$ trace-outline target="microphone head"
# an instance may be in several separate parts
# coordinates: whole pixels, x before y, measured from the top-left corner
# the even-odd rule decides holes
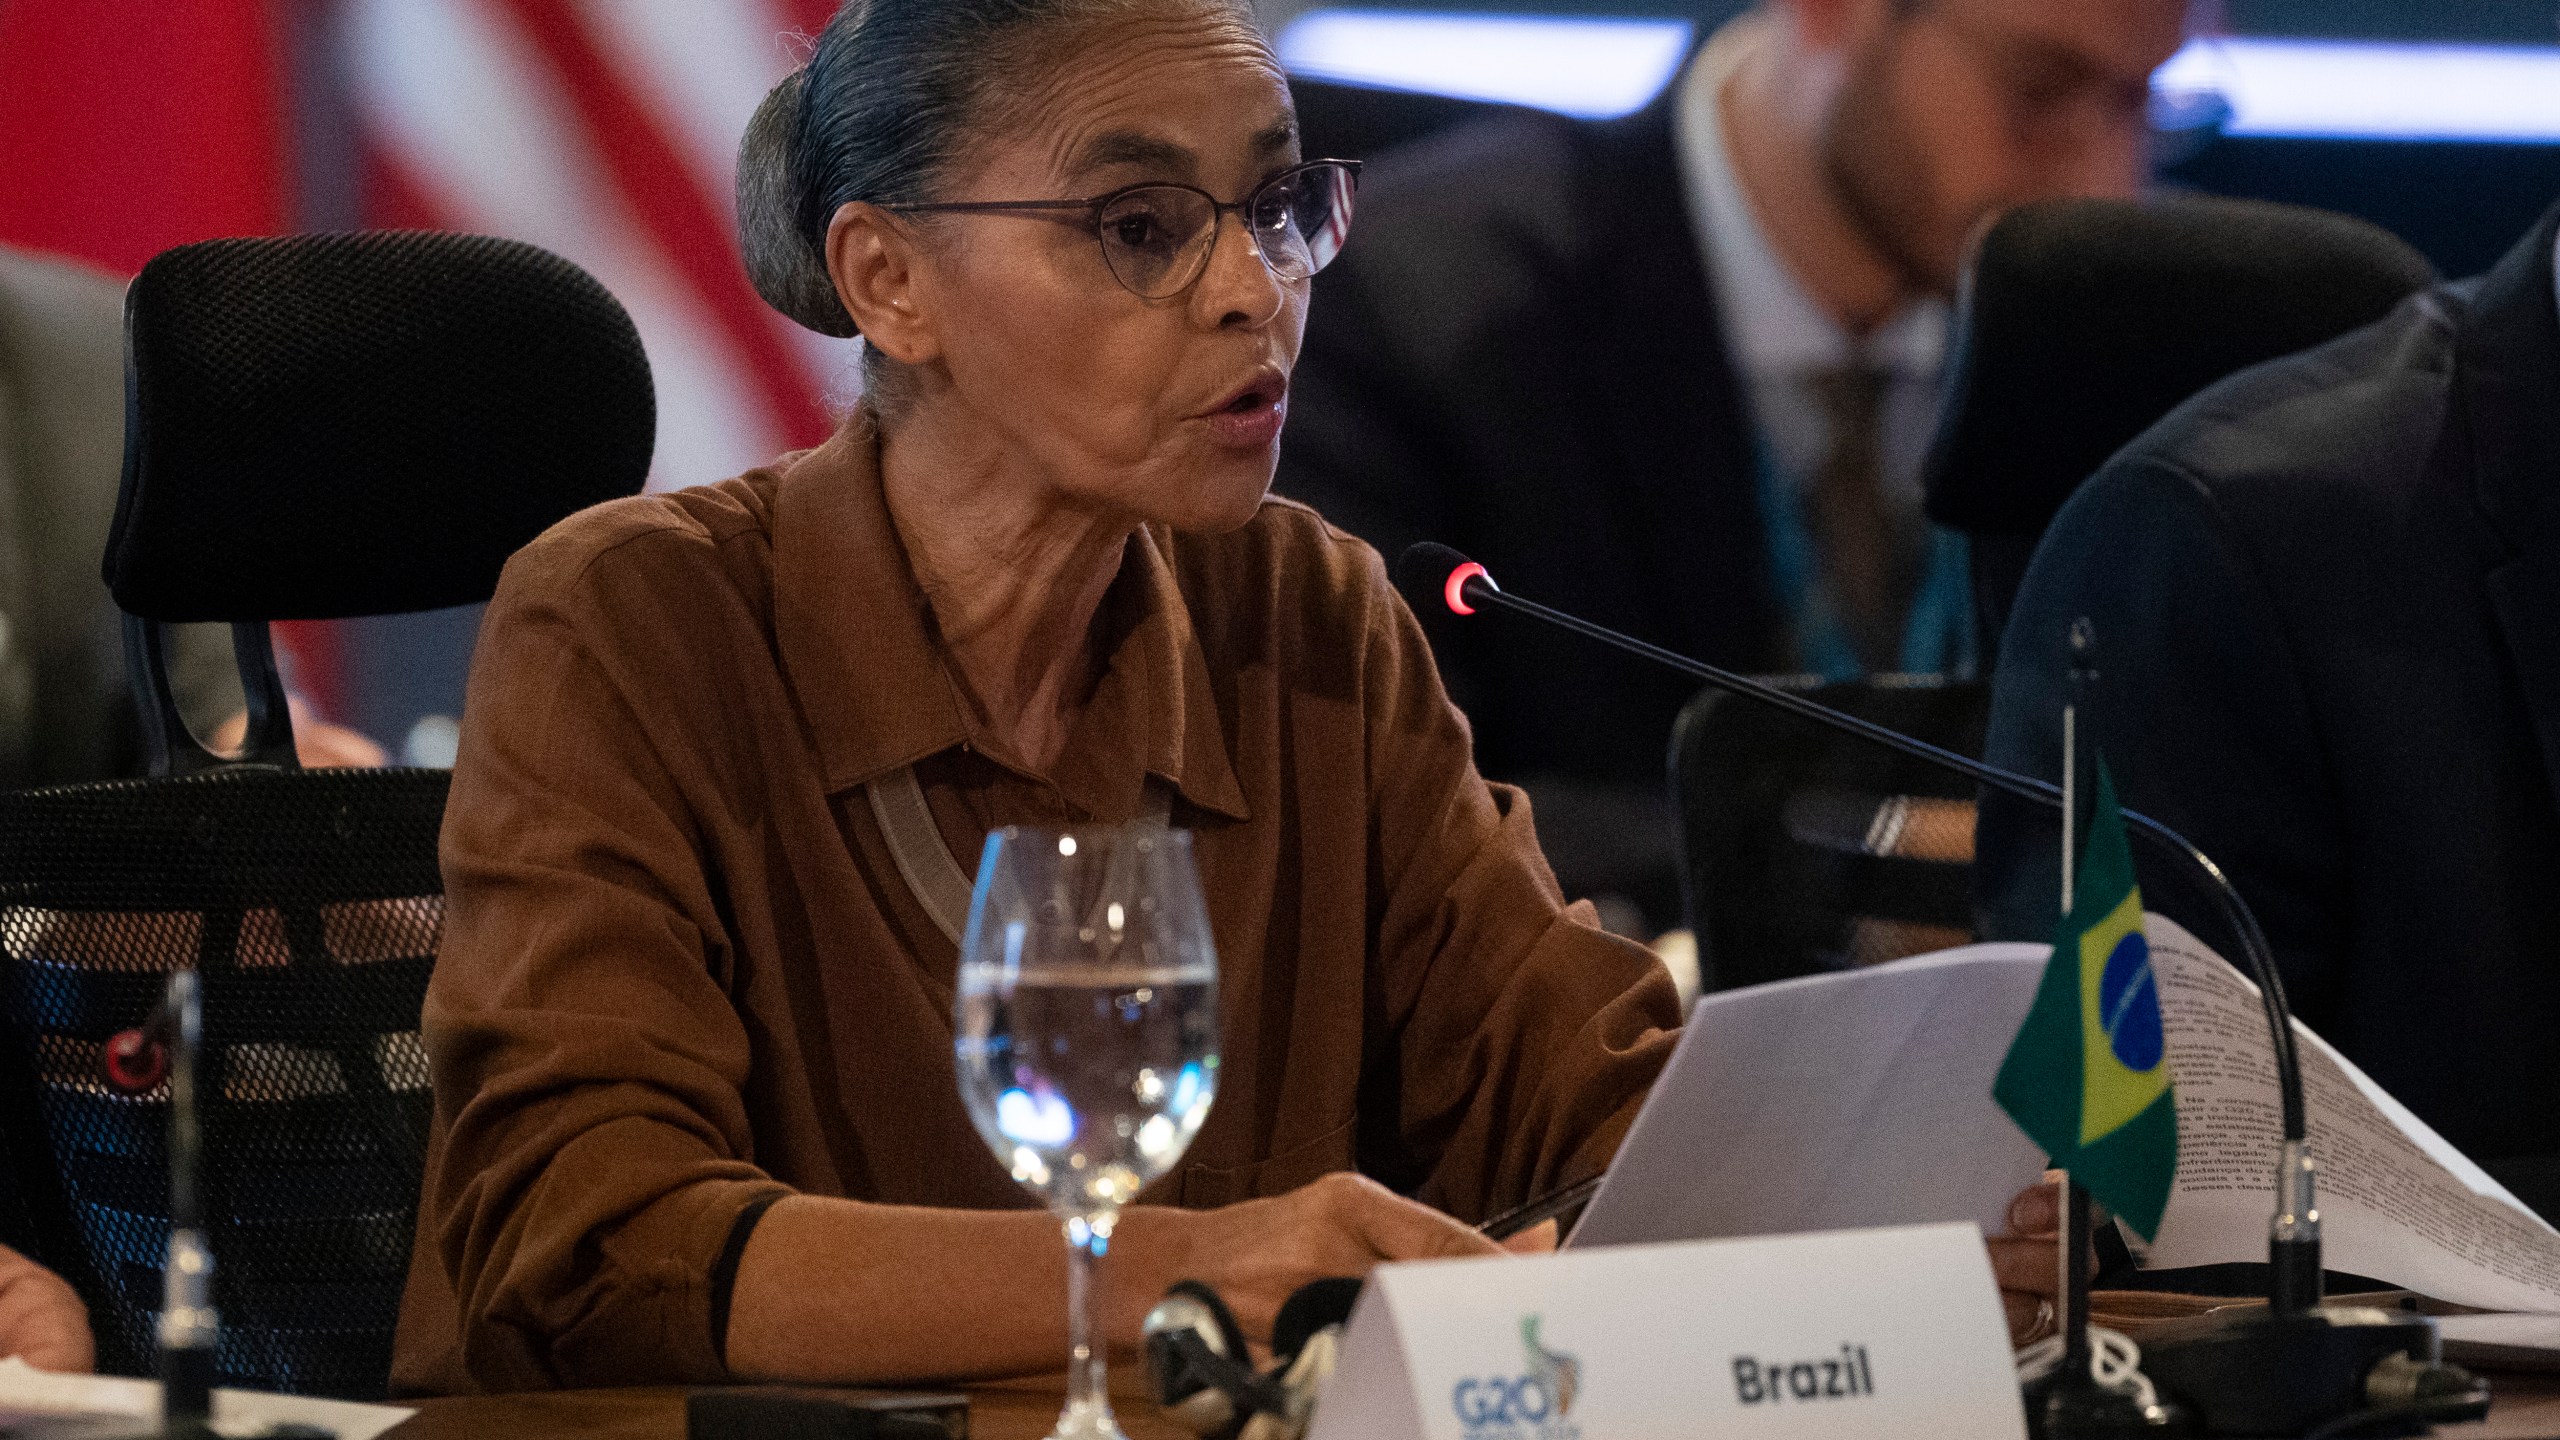
[[[1436,542],[1425,541],[1409,545],[1399,557],[1396,573],[1400,584],[1413,589],[1429,588],[1436,590],[1443,584],[1448,574],[1469,562],[1468,557],[1450,547]]]
[[[1466,590],[1471,581],[1480,580],[1489,587],[1499,589],[1484,566],[1448,546],[1428,541],[1410,545],[1400,557],[1397,569],[1399,584],[1412,595],[1433,594],[1453,612],[1462,616],[1476,614],[1476,607],[1468,602]]]

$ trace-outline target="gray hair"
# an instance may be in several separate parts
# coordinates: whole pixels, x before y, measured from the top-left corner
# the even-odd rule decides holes
[[[798,69],[778,83],[758,106],[744,132],[736,175],[736,197],[742,252],[750,278],[759,295],[784,316],[813,331],[840,339],[858,334],[835,289],[823,257],[823,238],[814,247],[799,229],[800,203],[790,161],[790,150],[807,71]]]
[[[775,309],[808,329],[842,338],[859,333],[835,289],[825,261],[826,230],[841,205],[859,201],[890,205],[931,200],[955,158],[999,116],[1000,97],[1027,91],[1044,57],[1057,55],[1059,31],[1170,8],[1229,12],[1250,27],[1249,0],[850,0],[824,28],[806,65],[773,88],[751,119],[742,143],[736,183],[742,250],[753,287]],[[893,363],[865,348],[865,390],[877,393]]]

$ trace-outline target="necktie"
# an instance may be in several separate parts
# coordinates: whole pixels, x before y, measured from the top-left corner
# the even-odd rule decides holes
[[[1856,363],[1814,374],[1810,383],[1828,423],[1828,444],[1807,496],[1807,517],[1821,591],[1863,665],[1870,671],[1892,670],[1898,658],[1908,610],[1919,580],[1925,538],[1916,519],[1888,501],[1882,485],[1881,412],[1891,375],[1871,366]]]

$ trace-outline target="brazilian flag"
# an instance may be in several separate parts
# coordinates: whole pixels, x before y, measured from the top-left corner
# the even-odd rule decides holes
[[[2175,1175],[2177,1121],[2159,1000],[2125,829],[2109,775],[2099,759],[2095,799],[2068,914],[2060,920],[2051,958],[2029,1012],[2005,1058],[1994,1085],[1994,1098],[2030,1138],[2098,1200],[2147,1240],[2154,1236]]]

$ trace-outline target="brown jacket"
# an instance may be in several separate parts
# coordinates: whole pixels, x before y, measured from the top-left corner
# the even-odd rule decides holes
[[[443,842],[450,911],[424,1019],[438,1106],[394,1383],[422,1392],[723,1379],[710,1279],[742,1209],[781,1188],[922,1206],[993,1207],[1030,1204],[976,1136],[955,1089],[951,1008],[957,955],[900,878],[860,787],[913,763],[948,845],[969,858],[994,824],[1128,821],[1150,773],[1174,787],[1173,823],[1191,828],[1222,965],[1221,1089],[1185,1162],[1146,1198],[1201,1207],[1279,1192],[1352,1166],[1464,1217],[1478,1217],[1602,1166],[1668,1052],[1678,1019],[1670,981],[1652,957],[1562,902],[1517,793],[1482,782],[1416,625],[1369,548],[1283,500],[1228,536],[1137,534],[1104,605],[1105,672],[1049,777],[1028,774],[965,718],[879,488],[876,445],[857,424],[819,449],[713,487],[613,503],[574,517],[515,557],[483,624]]]

